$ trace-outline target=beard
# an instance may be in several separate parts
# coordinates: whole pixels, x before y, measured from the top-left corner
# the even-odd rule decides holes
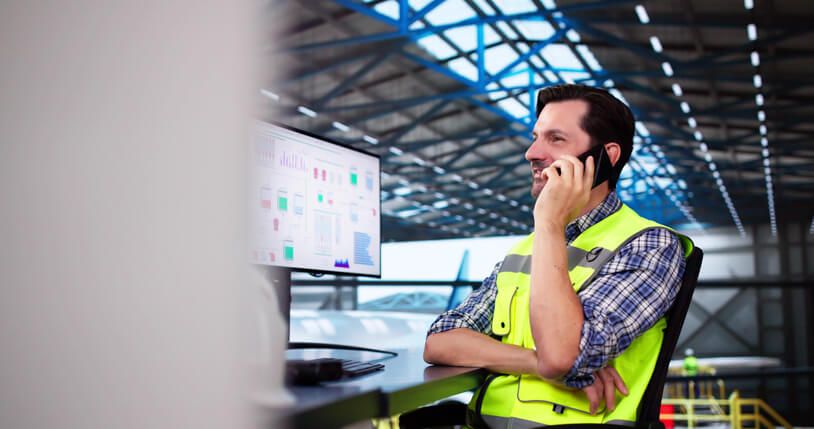
[[[530,192],[533,199],[536,200],[544,187],[547,181],[547,179],[543,177],[539,178],[532,176],[532,182]],[[543,169],[549,166],[547,164],[540,161],[532,161],[531,165],[532,169]]]

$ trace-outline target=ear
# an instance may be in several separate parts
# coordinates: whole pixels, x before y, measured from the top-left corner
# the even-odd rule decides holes
[[[619,160],[621,156],[621,148],[619,144],[615,142],[609,142],[604,145],[607,152],[612,165],[616,165]]]

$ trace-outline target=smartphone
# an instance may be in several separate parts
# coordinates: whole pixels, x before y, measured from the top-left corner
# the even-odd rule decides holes
[[[584,164],[589,156],[593,156],[595,168],[592,189],[606,181],[610,178],[612,172],[613,166],[605,149],[605,145],[600,144],[600,145],[595,146],[577,157],[580,161]]]

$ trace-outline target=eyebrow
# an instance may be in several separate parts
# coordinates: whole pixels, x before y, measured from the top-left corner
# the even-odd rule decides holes
[[[549,136],[555,134],[561,134],[566,136],[570,135],[568,133],[560,129],[550,129],[546,130],[543,134]],[[537,135],[539,134],[536,130],[532,130],[532,135]]]

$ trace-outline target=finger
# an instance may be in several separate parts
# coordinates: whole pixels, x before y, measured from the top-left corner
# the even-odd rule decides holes
[[[589,396],[590,410],[591,414],[595,414],[598,410],[599,405],[603,398],[604,384],[600,377],[599,378],[595,373],[594,378],[594,382],[593,387],[594,397],[592,400]]]
[[[604,386],[604,391],[605,401],[607,409],[613,411],[615,408],[615,386],[613,378],[608,374],[604,371],[600,371],[602,375]]]
[[[628,389],[624,381],[615,369],[616,368],[608,367],[609,372],[617,389],[624,395],[627,396],[629,393]]]
[[[565,159],[560,159],[552,163],[551,167],[556,167],[560,169],[560,176],[569,183],[573,183],[574,164]]]
[[[561,158],[564,160],[569,161],[573,168],[572,176],[575,184],[582,183],[584,166],[582,162],[577,158],[573,156],[569,155],[565,155]]]
[[[584,173],[582,177],[583,183],[587,189],[592,189],[593,185],[593,181],[595,169],[595,160],[593,156],[589,156],[586,160]]]

